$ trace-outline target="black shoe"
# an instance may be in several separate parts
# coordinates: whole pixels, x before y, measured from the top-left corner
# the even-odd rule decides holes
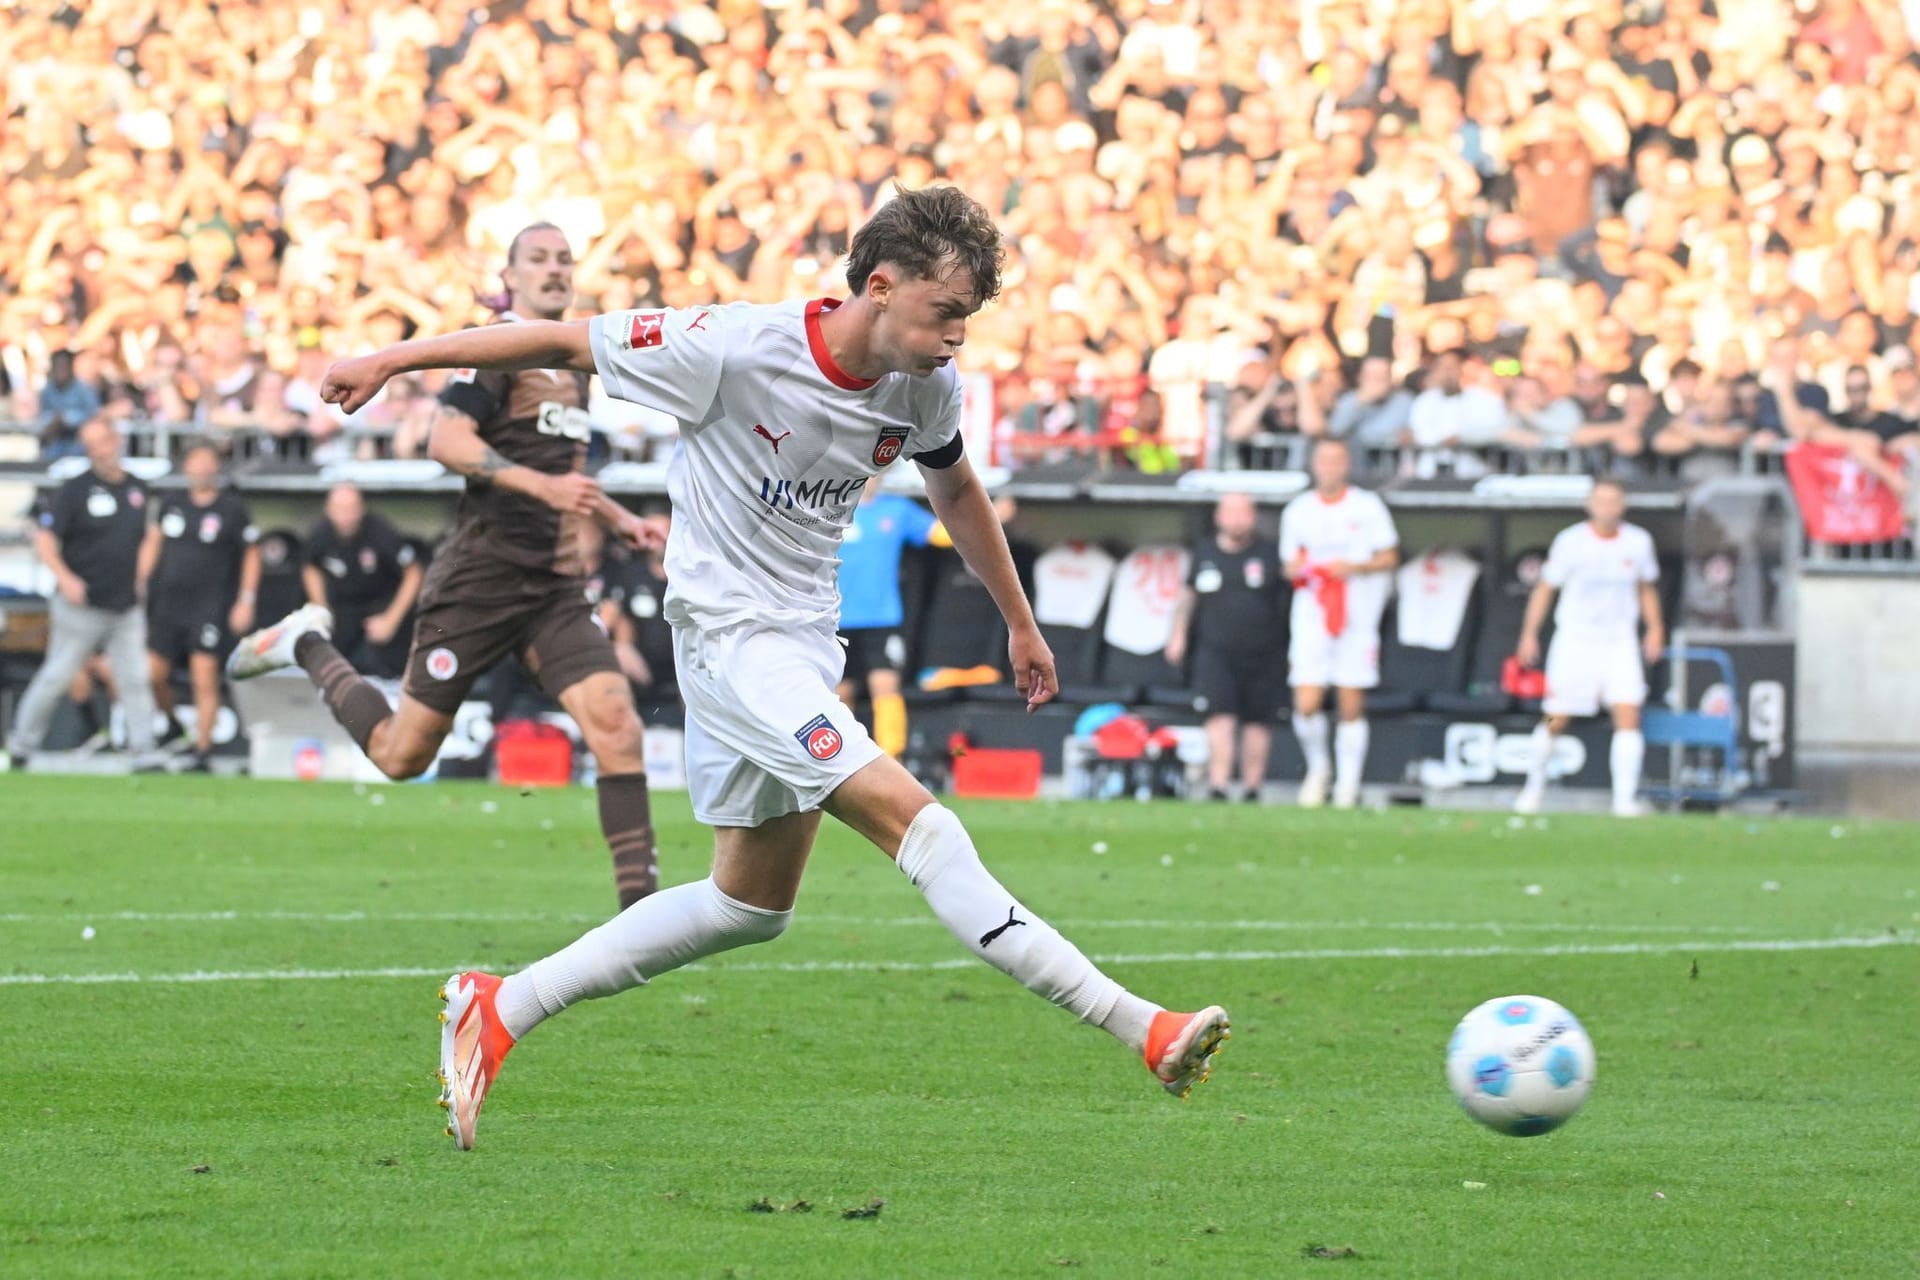
[[[183,774],[208,774],[212,772],[209,755],[195,750],[185,758],[174,771]]]
[[[1264,803],[1260,789],[1254,788],[1246,791],[1241,798],[1243,803],[1256,805]]]
[[[1207,798],[1208,802],[1223,803],[1230,801],[1230,797],[1226,790],[1217,787],[1208,789]]]

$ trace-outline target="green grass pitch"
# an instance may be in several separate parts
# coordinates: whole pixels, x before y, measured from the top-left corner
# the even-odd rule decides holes
[[[1884,1276],[1920,1274],[1920,867],[1913,828],[1828,821],[1517,819],[1413,811],[1349,815],[1134,803],[957,806],[1001,878],[1138,992],[1173,1006],[1225,1003],[1237,1028],[1213,1080],[1184,1105],[1167,1098],[1125,1052],[966,956],[892,866],[829,822],[788,936],[569,1013],[530,1036],[506,1066],[469,1155],[453,1150],[435,1105],[437,976],[462,966],[516,967],[569,940],[604,914],[613,896],[589,791],[529,794],[472,784],[364,789],[165,778],[108,781],[14,776],[0,789],[0,1275],[282,1276],[1313,1276]],[[1526,991],[1560,1000],[1583,1018],[1599,1049],[1598,1085],[1580,1117],[1543,1139],[1507,1140],[1471,1124],[1443,1088],[1440,1057],[1454,1021],[1481,999]],[[709,845],[678,795],[657,799],[666,877],[702,875]],[[878,1217],[841,1217],[879,1199]]]

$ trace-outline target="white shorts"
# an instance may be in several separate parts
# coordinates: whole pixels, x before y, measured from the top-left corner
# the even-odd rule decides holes
[[[845,666],[845,652],[831,627],[780,631],[752,621],[715,631],[676,627],[674,637],[680,688],[687,710],[685,741],[688,783],[696,820],[709,826],[755,827],[784,814],[816,810],[844,780],[882,754],[834,692]]]
[[[1379,683],[1379,634],[1377,618],[1372,626],[1360,625],[1351,619],[1338,637],[1328,634],[1318,607],[1296,610],[1293,614],[1288,658],[1290,687],[1372,689]]]
[[[1616,705],[1642,706],[1647,690],[1640,641],[1630,633],[1596,634],[1558,630],[1549,645],[1545,667],[1546,691],[1542,706],[1548,715],[1589,716]]]

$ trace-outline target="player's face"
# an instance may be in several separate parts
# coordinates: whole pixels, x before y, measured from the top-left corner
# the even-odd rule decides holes
[[[1587,502],[1587,510],[1595,526],[1604,533],[1610,533],[1619,528],[1623,521],[1626,509],[1625,495],[1617,486],[1602,484],[1593,489]]]
[[[1222,498],[1217,505],[1215,515],[1216,527],[1222,535],[1234,540],[1245,540],[1252,536],[1256,527],[1256,511],[1252,500],[1245,495],[1233,494]]]
[[[521,236],[513,259],[502,274],[514,311],[546,319],[558,319],[564,315],[573,302],[574,257],[564,235],[556,230],[537,230]]]
[[[79,439],[90,462],[99,471],[110,472],[120,467],[121,445],[118,431],[107,423],[95,421],[84,426],[79,434]]]
[[[1346,485],[1350,470],[1350,458],[1346,448],[1337,444],[1323,444],[1315,449],[1311,459],[1310,466],[1316,487],[1322,492],[1331,494],[1338,493]]]
[[[325,504],[325,516],[342,537],[351,537],[358,529],[364,514],[364,504],[360,494],[355,489],[337,488],[329,494]]]
[[[200,449],[189,454],[182,464],[182,470],[190,489],[203,493],[217,488],[220,474],[219,456],[210,450]]]
[[[950,270],[935,278],[909,278],[892,266],[883,263],[869,280],[868,288],[879,313],[873,336],[874,351],[894,370],[924,377],[950,361],[966,339],[966,320],[979,309],[971,274],[961,269]]]

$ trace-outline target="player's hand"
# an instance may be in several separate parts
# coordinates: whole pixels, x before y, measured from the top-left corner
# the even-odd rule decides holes
[[[653,677],[648,665],[632,644],[619,644],[615,648],[617,662],[623,674],[634,684],[644,687],[652,687]]]
[[[385,645],[393,639],[398,630],[398,621],[390,618],[384,614],[378,614],[368,619],[364,627],[364,632],[367,639],[376,645]]]
[[[1164,655],[1169,665],[1176,667],[1180,666],[1185,656],[1187,644],[1187,637],[1182,632],[1176,632],[1169,637],[1164,651]]]
[[[84,581],[77,575],[70,572],[58,579],[58,588],[60,595],[69,603],[77,607],[84,607],[87,603],[87,590]]]
[[[602,494],[598,483],[591,477],[575,471],[568,474],[547,476],[541,484],[539,495],[543,502],[564,514],[592,517],[599,512]]]
[[[1353,567],[1349,562],[1337,559],[1324,562],[1316,567],[1329,578],[1344,579],[1351,574]]]
[[[1537,637],[1530,635],[1525,635],[1520,638],[1516,656],[1523,667],[1533,668],[1539,666],[1540,650]]]
[[[1664,638],[1657,630],[1648,630],[1643,639],[1643,651],[1646,663],[1651,666],[1657,664],[1662,658],[1665,652],[1665,643]]]
[[[323,402],[339,407],[343,415],[355,413],[373,399],[391,375],[379,356],[375,354],[336,361],[329,366],[323,378],[320,395]]]
[[[1028,713],[1052,699],[1058,694],[1058,683],[1054,657],[1036,627],[1012,632],[1009,641],[1009,657],[1017,689],[1026,699]]]
[[[638,550],[649,551],[664,548],[668,533],[668,522],[659,516],[648,517],[629,516],[620,522],[618,533],[629,545]]]
[[[250,632],[253,628],[255,610],[253,605],[237,601],[230,610],[228,621],[229,631],[236,636],[243,636]]]

